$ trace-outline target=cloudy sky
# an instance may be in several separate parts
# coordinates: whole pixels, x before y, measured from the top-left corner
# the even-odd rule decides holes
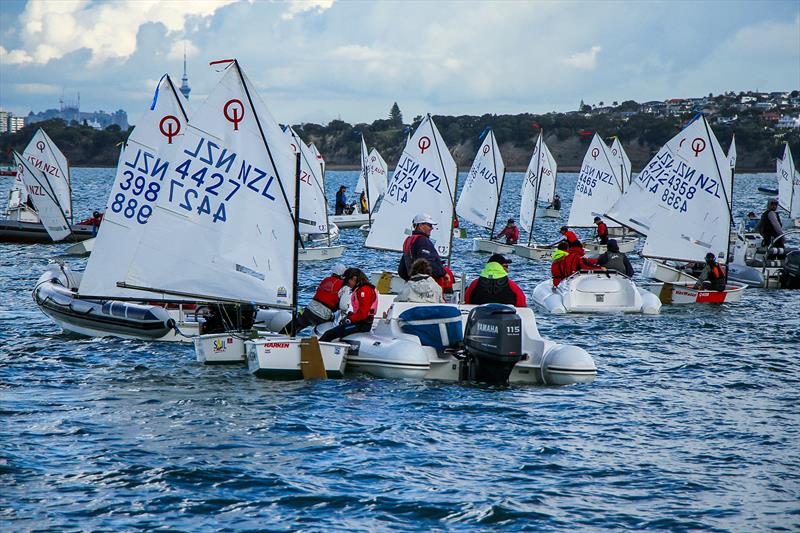
[[[563,111],[575,109],[582,98],[588,103],[698,96],[730,90],[788,90],[800,88],[800,1],[551,2],[547,1],[401,1],[133,0],[103,1],[75,0],[1,0],[0,5],[0,106],[17,114],[57,107],[62,93],[71,99],[79,91],[82,111],[126,109],[132,123],[148,104],[157,79],[166,72],[180,79],[184,46],[187,51],[192,104],[196,104],[211,88],[219,74],[208,66],[210,60],[237,57],[276,117],[281,122],[327,122],[338,117],[353,124],[386,117],[393,102],[397,101],[407,121],[417,114],[467,114]]]

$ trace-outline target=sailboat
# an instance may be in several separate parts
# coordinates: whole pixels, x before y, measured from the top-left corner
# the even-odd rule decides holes
[[[778,181],[778,195],[779,207],[783,209],[788,216],[788,220],[782,225],[786,228],[800,227],[800,173],[796,170],[791,151],[786,141],[783,157],[777,160],[776,166],[776,170]]]
[[[552,207],[555,196],[555,191],[557,183],[557,164],[552,154],[542,138],[541,147],[542,153],[539,180],[539,192],[536,198],[540,202],[548,204],[540,212],[542,218],[560,218],[562,210]],[[540,136],[544,133],[540,131]]]
[[[0,219],[0,242],[49,243],[67,240],[72,241],[80,241],[94,237],[95,229],[91,226],[73,225],[72,210],[71,181],[67,159],[41,127],[36,132],[22,154],[14,153],[15,163],[17,168],[15,184],[9,193],[9,200],[4,218]]]
[[[300,158],[300,206],[299,223],[300,235],[306,245],[298,251],[300,261],[316,261],[333,259],[340,257],[345,250],[345,246],[332,244],[333,239],[338,238],[338,228],[329,222],[327,200],[325,196],[324,181],[322,173],[322,167],[313,151],[303,142],[293,128],[289,127],[286,132],[290,139],[290,144],[293,150]]]
[[[412,220],[416,213],[429,213],[437,223],[434,227],[430,236],[440,257],[449,261],[453,235],[452,229],[457,183],[457,166],[429,113],[423,119],[401,155],[378,212],[375,217],[365,243],[365,248],[402,252],[405,239],[412,231]],[[386,272],[380,280],[383,273],[373,273],[373,281],[381,292],[397,294],[404,282],[395,272]]]
[[[595,228],[594,218],[603,215],[619,198],[624,192],[627,179],[624,174],[624,166],[621,153],[615,158],[599,135],[596,132],[585,155],[577,182],[567,225],[573,228]],[[620,251],[627,253],[633,251],[638,240],[636,237],[622,237],[617,239]],[[584,247],[588,253],[603,253],[607,247],[597,242],[586,241]],[[621,225],[610,220],[605,222],[611,231]]]
[[[463,219],[489,230],[489,237],[477,237],[473,239],[473,251],[478,252],[510,254],[514,251],[513,245],[507,245],[493,239],[495,233],[497,213],[505,176],[505,166],[493,131],[489,129],[479,147],[473,163],[467,177],[456,206],[456,212]]]
[[[355,191],[355,199],[353,212],[349,214],[333,215],[329,219],[342,228],[361,227],[365,224],[371,224],[373,215],[372,211],[380,195],[380,184],[370,184],[370,172],[367,147],[362,133],[361,137],[360,160],[361,169]],[[361,199],[361,194],[365,195],[366,211],[363,210]]]
[[[740,301],[744,285],[728,282],[725,291],[713,291],[693,288],[694,281],[681,281],[682,272],[666,262],[703,263],[707,253],[713,253],[724,265],[729,255],[732,193],[732,173],[725,155],[704,116],[700,115],[663,147],[636,178],[626,192],[607,212],[608,218],[647,236],[642,254],[647,259],[642,274],[663,282],[646,286],[657,294],[663,303],[714,303]]]
[[[365,187],[366,182],[370,183],[367,199],[369,207],[370,219],[369,223],[361,225],[359,229],[364,235],[368,234],[371,227],[371,221],[375,216],[379,207],[378,203],[382,198],[386,191],[388,186],[388,165],[374,146],[365,159],[366,149],[366,145],[362,137],[362,162],[366,160],[366,166],[368,177],[366,180],[359,179],[355,191],[358,198],[361,192]]]
[[[549,260],[554,248],[550,245],[537,244],[533,242],[534,227],[538,209],[538,201],[552,201],[552,196],[555,185],[555,178],[557,171],[557,165],[543,138],[543,133],[541,131],[536,143],[523,181],[520,208],[520,225],[528,234],[528,240],[526,245],[518,244],[514,246],[514,253],[525,258],[537,260]],[[542,197],[542,188],[550,192],[550,198]]]
[[[123,280],[135,255],[135,249],[157,208],[157,199],[169,193],[168,178],[173,170],[171,161],[187,128],[187,118],[183,102],[169,76],[164,75],[158,85],[151,105],[140,119],[121,152],[103,223],[99,229],[93,252],[83,273],[71,271],[67,265],[49,265],[33,292],[34,299],[41,309],[64,330],[86,335],[189,342],[189,336],[198,333],[197,320],[191,320],[194,310],[184,311],[183,300],[172,300],[159,293],[128,290],[117,286],[117,282]],[[172,323],[179,324],[184,337],[175,333]],[[162,302],[161,305],[150,305],[145,302]]]

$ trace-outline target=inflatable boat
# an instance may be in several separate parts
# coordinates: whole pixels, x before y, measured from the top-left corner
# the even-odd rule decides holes
[[[171,310],[161,305],[150,305],[142,303],[115,300],[83,299],[76,292],[80,283],[81,273],[72,271],[64,265],[50,264],[40,277],[32,293],[34,301],[45,314],[64,330],[88,336],[113,336],[132,339],[189,342],[192,336],[198,334],[198,324],[181,305]]]
[[[628,313],[659,314],[661,303],[655,295],[638,287],[632,280],[624,275],[612,270],[606,271],[578,272],[560,282],[555,288],[550,278],[538,284],[533,293],[533,298],[536,304],[553,314],[577,313],[613,313],[617,312]]]
[[[459,304],[427,304],[408,302],[395,302],[386,312],[385,318],[376,319],[372,332],[354,334],[341,339],[352,347],[347,357],[347,370],[387,378],[425,379],[451,381],[467,380],[494,383],[517,383],[559,385],[591,382],[598,372],[592,357],[580,347],[559,344],[543,339],[539,334],[533,312],[530,308],[519,308],[498,304],[473,305]],[[318,334],[331,326],[327,324],[317,327]]]

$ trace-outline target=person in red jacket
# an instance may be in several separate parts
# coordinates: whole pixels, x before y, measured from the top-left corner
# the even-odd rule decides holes
[[[525,294],[519,286],[508,277],[508,265],[512,262],[500,254],[493,254],[489,259],[479,277],[470,284],[465,293],[465,303],[477,305],[488,303],[499,303],[523,307],[527,306]]]
[[[345,337],[356,332],[370,332],[378,305],[378,296],[374,286],[369,281],[364,272],[357,268],[350,268],[345,271],[344,276],[345,283],[353,287],[351,299],[350,309],[345,318],[339,325],[327,331],[320,337],[320,341],[330,341]]]
[[[509,218],[505,227],[495,238],[499,239],[504,236],[506,240],[505,244],[510,245],[518,244],[519,237],[520,233],[519,229],[515,224],[514,218]]]
[[[295,317],[293,321],[286,325],[281,333],[293,336],[299,331],[309,326],[315,326],[333,320],[333,313],[337,312],[339,301],[339,291],[344,283],[345,266],[338,262],[333,268],[331,274],[321,281],[312,299],[302,312]]]
[[[567,278],[576,272],[583,270],[602,270],[603,268],[595,265],[593,261],[584,257],[584,249],[579,246],[569,247],[565,242],[559,243],[558,250],[567,253],[558,255],[551,265],[551,271],[553,278],[553,286],[557,287],[561,281]]]
[[[575,233],[570,230],[568,226],[563,226],[560,228],[560,232],[563,237],[563,242],[566,242],[569,247],[582,247],[581,241]]]
[[[602,220],[600,217],[594,217],[594,222],[597,226],[595,238],[600,244],[608,244],[609,237],[608,228],[606,224]]]

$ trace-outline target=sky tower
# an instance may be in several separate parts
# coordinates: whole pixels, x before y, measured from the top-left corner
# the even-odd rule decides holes
[[[182,79],[182,83],[179,90],[184,96],[188,101],[191,89],[188,83],[188,77],[186,67],[186,51],[184,46],[184,66]]]

